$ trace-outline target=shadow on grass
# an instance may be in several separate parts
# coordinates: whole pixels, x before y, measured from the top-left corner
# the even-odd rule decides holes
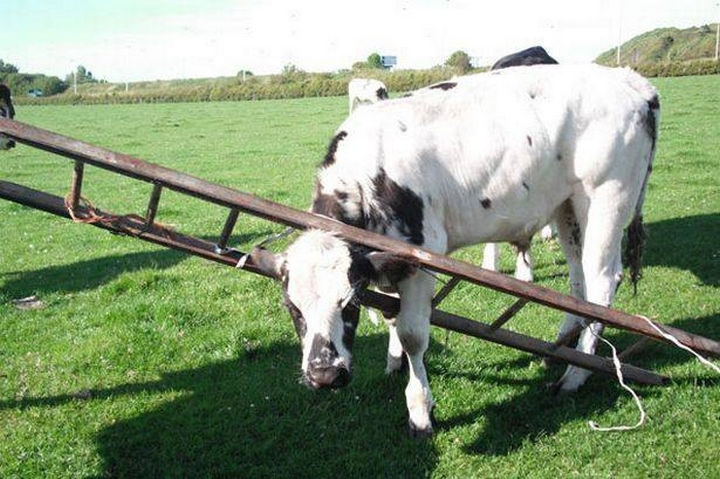
[[[104,461],[104,475],[138,477],[175,476],[212,477],[326,477],[330,476],[373,477],[416,477],[430,474],[438,463],[438,453],[432,441],[418,442],[409,439],[405,432],[404,377],[386,378],[382,373],[385,341],[382,335],[358,338],[356,349],[361,351],[355,378],[349,387],[337,392],[312,392],[297,384],[299,351],[296,344],[279,343],[251,350],[240,350],[236,359],[166,374],[158,381],[89,391],[89,400],[111,400],[128,395],[178,393],[176,397],[155,408],[106,427],[97,436],[97,448]],[[544,385],[557,379],[562,371],[554,368],[528,380],[514,379],[502,371],[528,365],[524,357],[495,366],[494,375],[482,374],[476,378],[518,390],[514,397],[442,420],[437,427],[440,432],[476,422],[482,416],[487,424],[477,437],[470,438],[462,448],[469,454],[508,455],[523,445],[557,433],[564,424],[580,419],[588,420],[616,407],[619,398],[627,396],[612,379],[595,375],[578,394],[558,400],[548,393]],[[704,215],[649,224],[650,237],[647,264],[671,266],[690,270],[705,283],[716,285],[719,273],[702,261],[712,256],[712,244],[687,231],[703,230],[717,226],[718,215]],[[112,277],[115,260],[118,273],[135,265],[146,267],[148,262],[167,268],[184,258],[184,254],[165,251],[106,258],[78,266],[82,269],[54,272],[71,278],[85,271],[103,270]],[[695,360],[675,348],[654,344],[631,363],[651,370]],[[720,317],[716,315],[673,322],[672,326],[712,338],[720,338]],[[0,401],[0,408],[49,407],[88,400],[69,394],[52,397]],[[675,378],[674,382],[712,385],[718,382],[712,378]],[[94,287],[108,279],[90,280],[86,277],[74,283],[76,290]],[[637,387],[644,397],[662,393],[658,388]],[[442,372],[432,374],[468,377],[464,372]],[[51,281],[48,291],[61,286]],[[631,338],[625,336],[618,343],[629,343]],[[437,353],[439,346],[435,342],[431,354]]]
[[[311,391],[298,383],[300,348],[294,343],[279,343],[250,350],[240,349],[236,359],[163,375],[159,381],[124,385],[72,394],[0,402],[0,409],[34,407],[54,407],[69,403],[82,407],[86,402],[113,403],[118,407],[134,408],[121,398],[174,393],[178,395],[159,406],[105,427],[96,437],[98,451],[103,460],[103,476],[138,477],[425,477],[433,470],[438,459],[432,441],[417,441],[408,437],[405,426],[406,416],[403,391],[407,380],[401,375],[387,377],[382,373],[385,342],[384,335],[358,337],[356,347],[363,357],[371,355],[379,360],[361,362],[350,385],[339,391]]]
[[[440,424],[442,429],[449,429],[474,422],[481,415],[487,419],[487,425],[479,436],[465,447],[466,452],[472,454],[507,455],[529,440],[533,442],[556,433],[564,423],[580,419],[591,420],[606,411],[615,408],[619,398],[629,399],[627,393],[609,376],[598,374],[593,375],[585,386],[576,394],[559,398],[549,394],[545,386],[559,378],[565,366],[557,366],[543,372],[541,377],[527,380],[506,378],[501,375],[479,375],[475,378],[459,373],[462,377],[517,386],[525,390],[512,398],[467,414],[452,417]],[[671,345],[653,343],[637,356],[628,358],[627,362],[643,368],[656,371],[664,367],[696,360],[691,355]],[[706,317],[687,319],[671,323],[674,327],[715,339],[720,338],[720,314]],[[671,384],[691,384],[696,387],[710,387],[717,383],[717,378],[709,375],[671,378]],[[644,397],[660,394],[661,390],[657,387],[636,385],[631,386]],[[624,333],[614,341],[620,350],[637,340],[637,336]],[[528,367],[530,355],[507,363],[508,368]],[[503,364],[495,364],[496,368],[502,368]]]
[[[97,436],[97,449],[103,458],[104,476],[137,477],[417,477],[431,474],[439,460],[433,441],[412,441],[405,430],[404,375],[386,376],[382,373],[385,335],[377,334],[358,338],[355,379],[343,390],[313,392],[298,384],[298,345],[283,342],[257,348],[239,347],[236,359],[163,375],[159,381],[124,384],[109,388],[56,396],[0,401],[0,409],[60,406],[67,403],[82,404],[87,401],[115,401],[114,410],[122,407],[123,396],[177,394],[156,408],[105,427]],[[516,361],[489,364],[492,373],[470,374],[460,371],[441,371],[436,357],[442,354],[442,345],[433,341],[429,368],[432,376],[459,377],[497,384],[502,388],[518,391],[513,397],[441,420],[437,428],[440,433],[484,419],[487,424],[479,435],[465,440],[463,448],[467,454],[508,455],[524,444],[553,435],[570,421],[595,419],[604,412],[616,408],[619,398],[628,398],[611,377],[595,375],[579,393],[557,400],[544,386],[559,377],[561,369],[544,370],[538,377],[513,379],[513,372],[527,362],[524,356]],[[687,353],[668,347],[653,345],[633,363],[651,369],[694,361]],[[672,325],[714,337],[720,336],[720,316],[682,320]],[[674,383],[712,386],[717,380],[691,377],[674,379]],[[635,386],[643,398],[663,393],[659,388]]]
[[[671,219],[647,224],[646,228],[648,233],[647,248],[644,260],[645,266],[666,266],[690,271],[704,284],[712,286],[720,286],[720,251],[718,247],[718,234],[720,230],[720,214],[705,214]]]
[[[646,224],[647,239],[646,250],[643,260],[644,266],[661,266],[690,271],[705,285],[720,286],[720,251],[717,246],[717,236],[720,231],[720,214],[704,214],[670,219]],[[535,270],[535,281],[539,282],[560,277],[567,277],[566,261],[563,257],[549,264],[537,263]],[[502,270],[504,274],[512,275],[515,270]],[[559,266],[563,266],[561,272],[551,272]]]
[[[32,271],[12,272],[4,274],[5,283],[2,289],[3,293],[12,298],[18,298],[33,294],[44,295],[57,292],[77,292],[93,289],[111,281],[121,274],[147,268],[165,269],[173,266],[188,257],[184,254],[171,250],[160,250],[114,255],[91,259],[58,266],[50,266]]]
[[[169,249],[148,251],[108,256],[81,261],[59,266],[51,266],[31,271],[10,272],[2,274],[5,283],[0,291],[11,298],[18,298],[36,294],[42,296],[49,293],[60,292],[72,293],[96,288],[113,280],[122,274],[129,272],[150,268],[159,270],[169,268],[190,257],[187,253]],[[269,229],[255,233],[239,235],[233,235],[228,243],[232,245],[264,237],[272,232]],[[217,237],[203,237],[209,241],[216,241]]]

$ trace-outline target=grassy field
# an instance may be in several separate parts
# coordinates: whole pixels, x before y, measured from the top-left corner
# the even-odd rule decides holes
[[[634,424],[638,413],[631,399],[611,378],[594,376],[577,395],[557,400],[544,390],[561,372],[542,368],[537,357],[435,329],[427,361],[438,421],[436,436],[425,442],[412,441],[405,433],[404,377],[383,375],[386,331],[363,319],[355,347],[355,376],[350,386],[335,392],[311,392],[298,383],[300,351],[277,285],[257,277],[47,215],[9,202],[0,202],[0,477],[555,477],[720,477],[720,389],[717,376],[681,351],[654,344],[632,362],[673,377],[667,388],[637,387],[650,418],[642,429],[623,433],[590,432],[588,419],[604,425]],[[345,116],[346,100],[340,97],[260,102],[135,105],[26,107],[18,111],[18,119],[300,208],[309,204],[314,171],[334,130]],[[644,278],[635,297],[627,284],[618,293],[617,307],[716,339],[720,338],[720,125],[720,75],[656,80],[662,99],[661,139],[644,213],[650,236]],[[0,178],[65,195],[71,176],[71,163],[25,147],[0,154]],[[117,212],[143,213],[152,187],[87,168],[84,194],[98,206]],[[226,211],[165,192],[157,219],[179,230],[209,238],[220,234]],[[446,309],[485,321],[513,302],[511,298],[463,285],[443,304]],[[566,292],[567,272],[557,244],[536,244],[536,278],[540,284]],[[549,339],[554,337],[561,314],[531,305],[510,324],[513,329]],[[232,244],[246,246],[281,228],[257,219],[241,216]],[[46,307],[31,311],[16,310],[11,300],[37,294]],[[619,346],[632,343],[632,336],[610,331],[606,336]],[[458,257],[479,263],[481,248],[460,251]],[[508,271],[513,261],[506,250],[502,263]]]

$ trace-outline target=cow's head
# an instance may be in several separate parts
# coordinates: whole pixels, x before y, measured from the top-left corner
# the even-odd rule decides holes
[[[15,113],[11,98],[11,94],[9,89],[5,84],[0,84],[0,117],[5,118],[14,119]],[[0,134],[0,150],[6,150],[14,147],[16,142]]]
[[[356,300],[356,294],[383,273],[385,266],[397,261],[390,258],[387,254],[372,252],[354,246],[330,233],[316,230],[303,233],[283,254],[276,255],[263,250],[256,250],[252,255],[254,263],[267,272],[282,280],[285,305],[290,313],[302,348],[301,372],[304,383],[315,390],[323,387],[338,388],[347,384],[351,377],[351,361],[352,349],[359,317],[359,306]]]

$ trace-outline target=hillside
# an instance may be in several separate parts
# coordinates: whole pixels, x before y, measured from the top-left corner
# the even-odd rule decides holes
[[[670,28],[660,28],[644,33],[633,38],[621,45],[621,65],[641,65],[670,62],[682,62],[691,60],[713,58],[715,53],[716,31],[716,24],[711,24],[686,29]],[[617,48],[613,48],[598,56],[594,62],[606,65],[616,65]]]

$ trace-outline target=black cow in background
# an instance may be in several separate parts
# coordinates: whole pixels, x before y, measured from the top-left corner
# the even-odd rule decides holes
[[[0,84],[0,117],[5,118],[13,119],[15,115],[15,111],[12,103],[10,90],[5,84]],[[15,147],[15,141],[8,139],[1,135],[0,136],[0,150],[6,150]]]
[[[527,66],[539,64],[558,64],[558,62],[554,59],[540,46],[536,46],[514,53],[505,56],[501,58],[492,66],[491,70],[496,70],[516,66]]]

